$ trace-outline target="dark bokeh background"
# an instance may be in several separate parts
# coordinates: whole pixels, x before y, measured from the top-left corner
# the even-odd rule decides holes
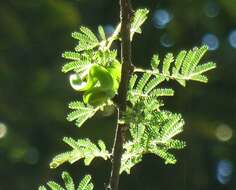
[[[92,173],[96,190],[102,189],[109,176],[110,164],[99,159],[93,162],[91,167],[85,167],[81,161],[71,165],[67,164],[55,170],[49,170],[48,163],[54,155],[66,149],[61,140],[63,136],[82,137],[90,137],[95,140],[101,138],[111,147],[114,130],[114,117],[102,118],[98,115],[95,119],[89,121],[81,130],[65,120],[68,102],[77,98],[78,94],[69,87],[68,77],[60,72],[61,67],[65,61],[60,57],[62,52],[73,48],[75,43],[70,36],[71,32],[77,30],[80,25],[86,25],[95,30],[98,24],[104,25],[108,35],[119,20],[119,10],[118,1],[104,0],[7,0],[0,2],[0,190],[33,190],[50,179],[60,180],[60,174],[63,169],[70,172],[78,182],[84,174]],[[181,49],[188,48],[206,43],[211,50],[205,59],[217,62],[218,69],[209,73],[210,82],[206,85],[190,82],[185,89],[171,83],[176,88],[176,97],[167,99],[168,109],[182,113],[186,121],[185,131],[181,137],[187,141],[188,147],[183,151],[177,153],[179,161],[176,165],[164,165],[162,160],[151,155],[145,156],[142,163],[137,165],[132,171],[130,175],[122,174],[120,189],[125,190],[135,189],[139,190],[170,189],[181,190],[236,190],[236,145],[235,140],[236,96],[236,0],[184,0],[180,1],[170,0],[134,0],[133,4],[134,8],[143,7],[148,7],[150,11],[149,20],[145,23],[142,36],[136,36],[133,45],[133,58],[136,65],[146,67],[153,53],[158,53],[162,56],[169,51],[176,53]]]

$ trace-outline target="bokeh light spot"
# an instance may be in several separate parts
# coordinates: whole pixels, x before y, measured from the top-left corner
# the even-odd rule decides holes
[[[228,39],[230,44],[233,48],[236,48],[236,30],[233,30],[229,35]]]
[[[205,34],[202,39],[202,44],[207,45],[209,50],[213,50],[211,51],[218,49],[219,47],[219,41],[217,37],[218,36],[216,36],[213,34],[207,33],[209,34]]]
[[[217,3],[213,1],[210,1],[206,3],[204,8],[204,12],[207,17],[213,18],[217,16],[218,16],[219,12],[220,12],[220,8],[218,4]]]
[[[172,38],[166,33],[164,34],[160,37],[160,42],[162,46],[168,48],[173,46],[174,44],[174,42]]]
[[[0,139],[5,137],[7,133],[7,126],[3,123],[0,122]]]
[[[231,127],[225,124],[223,124],[219,125],[216,129],[215,134],[218,140],[225,142],[230,140],[231,139],[233,135],[233,130],[230,128]]]
[[[164,9],[159,9],[155,11],[153,15],[153,22],[155,27],[158,28],[165,28],[167,24],[171,21],[171,17],[168,11]]]
[[[115,28],[111,25],[109,24],[104,26],[104,30],[106,34],[107,37],[111,36],[114,32],[115,30]]]
[[[27,150],[28,149],[24,146],[18,146],[20,147],[15,146],[15,147],[11,149],[10,154],[11,155],[9,155],[11,159],[13,162],[17,162],[23,159]]]
[[[222,184],[226,184],[231,180],[231,176],[233,171],[233,165],[231,161],[227,160],[220,160],[217,165],[217,176],[216,176],[218,181]]]
[[[34,147],[32,147],[28,149],[25,155],[25,159],[24,157],[26,163],[31,164],[32,164],[32,165],[37,163],[39,159],[39,154],[38,150]]]

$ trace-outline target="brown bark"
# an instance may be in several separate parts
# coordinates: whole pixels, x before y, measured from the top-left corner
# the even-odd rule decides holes
[[[112,190],[118,190],[120,173],[122,153],[123,153],[123,145],[125,140],[126,132],[128,128],[128,124],[118,123],[122,119],[126,110],[126,102],[128,87],[129,80],[133,70],[131,58],[131,47],[130,32],[132,12],[131,4],[130,0],[120,0],[120,8],[121,30],[120,34],[121,40],[121,61],[122,65],[121,78],[120,86],[118,90],[117,102],[118,108],[118,120],[117,124],[116,131],[112,153],[112,168],[110,180],[107,189]]]

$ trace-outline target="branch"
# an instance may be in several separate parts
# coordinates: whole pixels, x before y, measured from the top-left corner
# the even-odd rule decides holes
[[[126,131],[128,128],[128,124],[120,123],[126,110],[126,101],[128,88],[128,84],[132,71],[133,73],[133,68],[131,60],[131,48],[130,33],[131,23],[132,11],[131,4],[130,0],[120,0],[120,7],[121,29],[121,60],[122,64],[121,79],[120,85],[118,91],[117,101],[118,109],[118,123],[117,124],[112,153],[112,168],[110,180],[109,184],[107,189],[112,190],[118,190],[121,163],[121,159],[123,151],[123,146],[125,139]]]

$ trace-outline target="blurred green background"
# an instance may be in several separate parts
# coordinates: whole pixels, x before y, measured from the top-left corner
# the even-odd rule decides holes
[[[78,98],[78,94],[69,87],[68,77],[60,72],[61,67],[65,61],[61,57],[61,53],[66,50],[71,50],[75,45],[75,41],[70,37],[70,33],[78,29],[80,25],[85,25],[95,30],[100,23],[104,27],[108,36],[119,21],[119,8],[118,1],[101,0],[7,0],[0,2],[0,190],[33,190],[50,179],[60,180],[61,170],[68,170],[77,182],[81,179],[84,174],[92,173],[96,190],[102,190],[110,174],[110,163],[99,159],[95,160],[90,167],[84,167],[82,161],[78,162],[73,165],[66,164],[58,169],[50,170],[48,164],[53,156],[67,148],[61,141],[63,136],[82,137],[90,137],[95,140],[102,137],[111,148],[114,131],[114,116],[103,118],[99,116],[87,122],[83,128],[77,129],[74,124],[66,121],[65,117],[68,111],[67,103]],[[164,165],[162,160],[151,155],[145,156],[142,163],[138,164],[132,171],[130,175],[123,174],[121,178],[120,190],[127,190],[134,189],[139,190],[170,189],[181,190],[236,190],[236,145],[235,141],[236,101],[236,0],[133,0],[133,8],[146,7],[150,9],[149,19],[143,27],[143,35],[135,37],[133,45],[133,61],[136,65],[147,67],[152,54],[157,52],[162,56],[168,52],[176,53],[182,49],[207,44],[210,50],[205,60],[214,60],[217,64],[217,69],[209,73],[210,82],[206,85],[190,82],[185,89],[173,83],[169,84],[176,88],[176,97],[166,99],[168,110],[182,113],[186,121],[185,131],[181,136],[186,140],[188,145],[186,149],[177,153],[178,161],[176,165]]]

